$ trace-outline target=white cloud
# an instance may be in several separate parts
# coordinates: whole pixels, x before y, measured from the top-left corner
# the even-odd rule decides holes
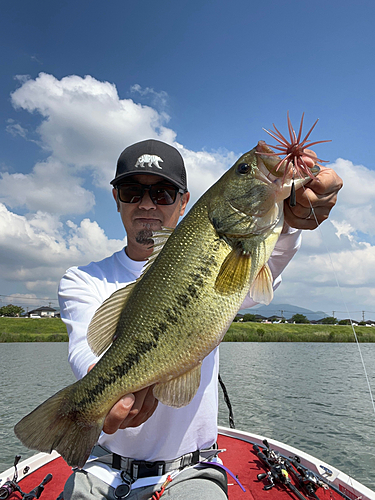
[[[14,107],[40,116],[40,124],[36,130],[26,130],[21,123],[8,121],[8,132],[26,141],[28,134],[37,134],[38,144],[48,156],[45,160],[29,166],[29,172],[17,173],[17,166],[11,166],[11,170],[0,175],[0,269],[4,279],[25,283],[26,290],[38,291],[56,289],[58,280],[67,267],[101,259],[124,246],[124,240],[110,239],[106,236],[107,228],[87,218],[87,214],[95,208],[97,214],[103,208],[95,203],[95,195],[103,188],[109,193],[109,181],[113,178],[117,159],[122,150],[131,143],[149,138],[159,139],[176,146],[184,157],[188,172],[188,182],[192,197],[190,205],[236,161],[239,155],[229,151],[194,151],[177,141],[177,131],[167,127],[169,117],[162,111],[135,102],[131,99],[121,99],[114,84],[97,80],[91,76],[82,77],[71,75],[59,80],[52,75],[41,73],[37,78],[17,77],[20,86],[11,96]],[[375,235],[375,213],[373,187],[375,183],[375,172],[344,159],[338,159],[332,166],[344,180],[344,186],[329,220],[318,230],[304,233],[303,247],[286,271],[282,291],[283,297],[302,306],[322,309],[327,300],[327,291],[334,298],[335,280],[330,269],[332,259],[346,295],[353,296],[353,291],[367,303],[375,297],[374,246],[363,240],[365,235]],[[134,85],[130,90],[135,95],[156,99],[159,107],[166,106],[168,97],[165,92]],[[63,217],[68,215],[75,221],[64,222]]]
[[[26,138],[27,134],[27,130],[17,123],[12,119],[8,119],[10,120],[7,120],[8,125],[6,127],[6,131],[15,137],[16,136],[21,136],[22,138]]]
[[[87,256],[90,256],[90,260],[99,260],[122,248],[125,244],[125,240],[109,240],[105,234],[104,230],[99,226],[97,222],[87,219],[83,219],[79,226],[76,225],[70,221],[66,222],[70,229],[70,233],[67,240],[70,250],[75,249],[79,252],[81,256],[85,258],[87,263]]]
[[[342,236],[346,236],[352,242],[354,237],[353,234],[356,230],[351,225],[351,224],[346,221],[337,221],[332,219],[331,222],[334,226],[336,230],[336,235],[340,240]]]
[[[226,170],[234,164],[238,157],[232,152],[211,152],[203,151],[193,152],[175,141],[174,145],[180,152],[184,159],[187,171],[189,189],[192,195],[190,205],[192,206],[201,194],[202,194],[215,182],[223,175]]]
[[[333,218],[338,220],[341,225],[345,223],[349,227],[370,235],[375,235],[375,171],[369,169],[362,165],[355,165],[350,161],[339,158],[331,166],[342,178],[344,182],[344,187],[339,194],[338,202],[333,214]]]
[[[149,106],[138,105],[130,99],[119,99],[115,85],[108,82],[101,82],[90,76],[81,77],[73,75],[58,80],[52,75],[42,73],[35,79],[28,79],[12,95],[12,102],[15,108],[21,108],[32,113],[36,112],[42,115],[43,119],[38,129],[44,149],[50,152],[54,159],[66,165],[72,165],[76,169],[88,169],[97,185],[109,189],[109,182],[113,177],[117,158],[123,149],[130,144],[148,138],[155,138],[168,142],[173,142],[176,133],[164,126],[165,117]]]
[[[44,162],[38,163],[33,167],[31,174],[22,174],[20,173],[10,174],[6,172],[0,175],[0,200],[10,208],[25,207],[31,211],[42,211],[61,215],[66,214],[81,214],[86,213],[92,209],[95,203],[95,198],[93,193],[82,187],[84,179],[74,174],[74,169],[51,157]]]
[[[336,276],[341,286],[356,287],[368,286],[375,288],[375,247],[367,243],[361,243],[356,248],[339,251],[329,251],[329,253],[304,255],[299,258],[294,260],[289,272],[289,277],[292,277],[294,282],[302,282],[306,280],[311,284],[327,284],[334,285],[336,281]]]
[[[152,107],[139,104],[130,99],[120,99],[114,84],[99,81],[90,76],[82,77],[71,75],[59,80],[52,75],[42,73],[35,80],[27,76],[17,76],[20,86],[11,96],[13,107],[41,115],[41,122],[35,131],[27,131],[20,123],[8,122],[8,132],[26,139],[29,132],[39,137],[37,144],[49,155],[45,160],[29,166],[29,172],[19,173],[16,166],[11,166],[12,173],[6,171],[0,175],[0,263],[5,279],[25,282],[27,290],[50,289],[55,280],[72,264],[82,264],[105,257],[122,246],[124,241],[108,239],[103,228],[86,218],[77,224],[72,222],[62,223],[61,216],[77,216],[86,214],[95,207],[95,187],[110,189],[109,181],[113,178],[117,159],[122,150],[131,143],[149,138],[156,138],[175,145],[184,157],[188,168],[189,185],[194,202],[235,160],[235,154],[228,152],[193,151],[175,142],[176,132],[165,126],[170,117]],[[131,90],[134,94],[151,97],[164,106],[168,97],[166,93],[135,85]],[[94,184],[94,190],[87,182],[91,176]]]
[[[54,297],[46,296],[42,297],[33,293],[12,293],[14,294],[4,295],[0,296],[0,307],[10,304],[23,307],[26,310],[30,310],[41,305],[41,300],[46,306],[50,303],[52,308],[57,306],[57,301]]]
[[[83,187],[84,177],[91,175],[96,185],[110,190],[109,182],[113,178],[117,159],[122,150],[130,144],[148,138],[155,138],[176,145],[185,159],[189,173],[189,186],[194,200],[221,175],[236,159],[234,153],[222,152],[192,151],[174,141],[177,133],[164,125],[169,118],[163,113],[159,113],[151,107],[138,104],[130,99],[120,99],[115,86],[107,82],[101,82],[88,75],[83,78],[73,75],[58,80],[54,76],[42,73],[35,79],[21,79],[22,86],[12,93],[12,102],[14,106],[42,116],[42,120],[37,130],[39,134],[41,147],[51,153],[45,162],[37,163],[29,174],[4,175],[0,183],[0,200],[13,208],[24,205],[31,210],[40,210],[63,214],[72,213],[80,214],[89,211],[94,204],[93,195]],[[138,85],[134,85],[133,92],[156,95],[165,99],[167,93],[157,92],[150,88],[143,89]],[[59,187],[61,203],[53,207],[55,197],[56,183]],[[15,124],[11,131],[20,134],[24,130],[20,124]],[[17,189],[21,181],[26,189]]]
[[[284,301],[314,310],[319,310],[331,313],[327,308],[342,312],[341,317],[348,317],[347,311],[353,312],[355,318],[359,319],[358,309],[362,310],[375,311],[374,301],[375,291],[375,247],[369,243],[357,241],[353,238],[347,238],[343,236],[339,239],[334,233],[335,229],[333,225],[331,229],[325,230],[324,236],[329,235],[329,240],[335,243],[331,245],[325,238],[318,237],[323,241],[319,248],[305,247],[305,241],[319,230],[312,232],[303,232],[303,247],[289,265],[283,275],[283,283],[281,293]],[[322,225],[329,225],[328,221]]]
[[[109,240],[97,223],[85,219],[78,225],[71,223],[67,224],[67,232],[56,216],[39,212],[28,216],[21,216],[13,213],[0,203],[0,273],[3,279],[11,281],[21,281],[25,283],[27,289],[56,290],[58,281],[69,266],[85,264],[93,260],[99,260],[122,248],[127,240]]]
[[[162,110],[166,107],[168,100],[168,94],[164,91],[157,92],[152,88],[149,87],[143,88],[138,84],[136,84],[131,87],[130,92],[133,94],[138,94],[143,97],[147,97],[150,98],[152,105],[156,107],[160,107]],[[169,116],[165,114],[166,120],[169,120]]]
[[[347,311],[353,311],[353,316],[360,320],[359,310],[375,311],[374,299],[375,295],[375,247],[371,243],[375,225],[374,189],[375,183],[375,172],[361,165],[355,165],[347,160],[339,159],[330,165],[343,179],[344,185],[339,194],[337,204],[332,211],[330,218],[314,231],[304,231],[302,248],[284,272],[282,288],[276,294],[276,300],[287,302],[314,310],[321,310],[331,314],[331,308],[341,312],[339,317],[348,317]]]

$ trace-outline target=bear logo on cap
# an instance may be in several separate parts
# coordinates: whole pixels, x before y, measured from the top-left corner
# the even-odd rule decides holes
[[[139,167],[144,168],[147,164],[150,169],[153,166],[158,167],[156,168],[162,169],[162,168],[159,164],[159,162],[163,162],[163,161],[159,156],[155,155],[144,154],[138,158],[135,167]]]

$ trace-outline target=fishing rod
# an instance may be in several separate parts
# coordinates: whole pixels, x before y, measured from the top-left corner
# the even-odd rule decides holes
[[[258,480],[268,479],[268,484],[265,485],[263,489],[268,491],[279,483],[284,485],[288,488],[301,500],[307,500],[305,496],[300,493],[293,483],[292,483],[286,466],[284,460],[282,460],[280,455],[278,455],[277,458],[275,453],[275,459],[267,456],[257,445],[253,445],[253,448],[261,462],[269,469],[267,473],[262,473],[257,475]]]
[[[17,455],[15,456],[14,465],[15,471],[12,480],[10,480],[6,481],[2,487],[0,487],[0,500],[4,500],[8,498],[14,491],[20,491],[20,489],[17,483],[18,475],[18,473],[17,466],[21,458],[21,455]]]
[[[330,488],[331,489],[341,496],[346,500],[354,500],[344,493],[337,487],[322,476],[315,473],[311,470],[304,466],[300,463],[300,459],[297,455],[293,458],[289,458],[290,461],[296,469],[300,472],[303,477],[303,481],[306,481],[311,483],[315,483],[320,486],[326,489]]]
[[[310,471],[303,469],[299,465],[296,459],[288,459],[284,457],[278,452],[270,448],[268,441],[264,438],[263,443],[266,447],[262,450],[266,456],[271,462],[283,464],[289,473],[291,473],[300,489],[306,492],[307,496],[313,497],[316,500],[320,500],[315,491],[320,487],[328,489],[327,485],[321,481]]]
[[[43,480],[40,484],[28,493],[27,494],[23,494],[23,500],[30,500],[39,499],[39,498],[41,494],[44,490],[44,486],[51,481],[53,476],[49,473]]]
[[[275,472],[278,473],[284,468],[293,475],[299,487],[309,496],[315,498],[315,500],[320,500],[316,493],[319,487],[325,489],[331,489],[346,500],[353,500],[338,488],[323,477],[313,471],[300,463],[300,459],[297,455],[288,458],[282,455],[277,451],[270,448],[268,441],[263,439],[264,449],[254,444],[253,448],[261,462],[270,469],[267,474],[259,474],[258,477],[259,480],[272,476]],[[289,488],[302,500],[301,497],[305,498],[298,490],[294,491],[288,483]],[[266,490],[271,489],[275,484],[270,483],[263,488]],[[279,463],[282,469],[274,469]],[[282,478],[278,478],[278,482],[284,483]],[[273,471],[270,471],[273,466]]]
[[[44,490],[45,485],[51,481],[53,477],[50,473],[44,478],[42,482],[28,493],[23,492],[21,488],[18,483],[18,473],[17,466],[21,458],[21,455],[16,455],[14,462],[15,471],[12,479],[5,482],[0,488],[0,500],[5,500],[9,498],[14,492],[18,492],[21,494],[22,500],[30,500],[39,499],[39,498]]]

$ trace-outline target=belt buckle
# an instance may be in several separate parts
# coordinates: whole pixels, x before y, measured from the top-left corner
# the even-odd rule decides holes
[[[139,461],[133,460],[131,464],[131,477],[135,480],[146,477],[157,476],[162,476],[165,472],[165,462],[163,461],[150,462],[144,461]]]

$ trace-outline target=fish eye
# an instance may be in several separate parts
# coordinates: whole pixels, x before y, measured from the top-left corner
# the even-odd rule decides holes
[[[240,163],[237,167],[237,172],[240,174],[246,174],[250,170],[251,166],[246,163]]]

